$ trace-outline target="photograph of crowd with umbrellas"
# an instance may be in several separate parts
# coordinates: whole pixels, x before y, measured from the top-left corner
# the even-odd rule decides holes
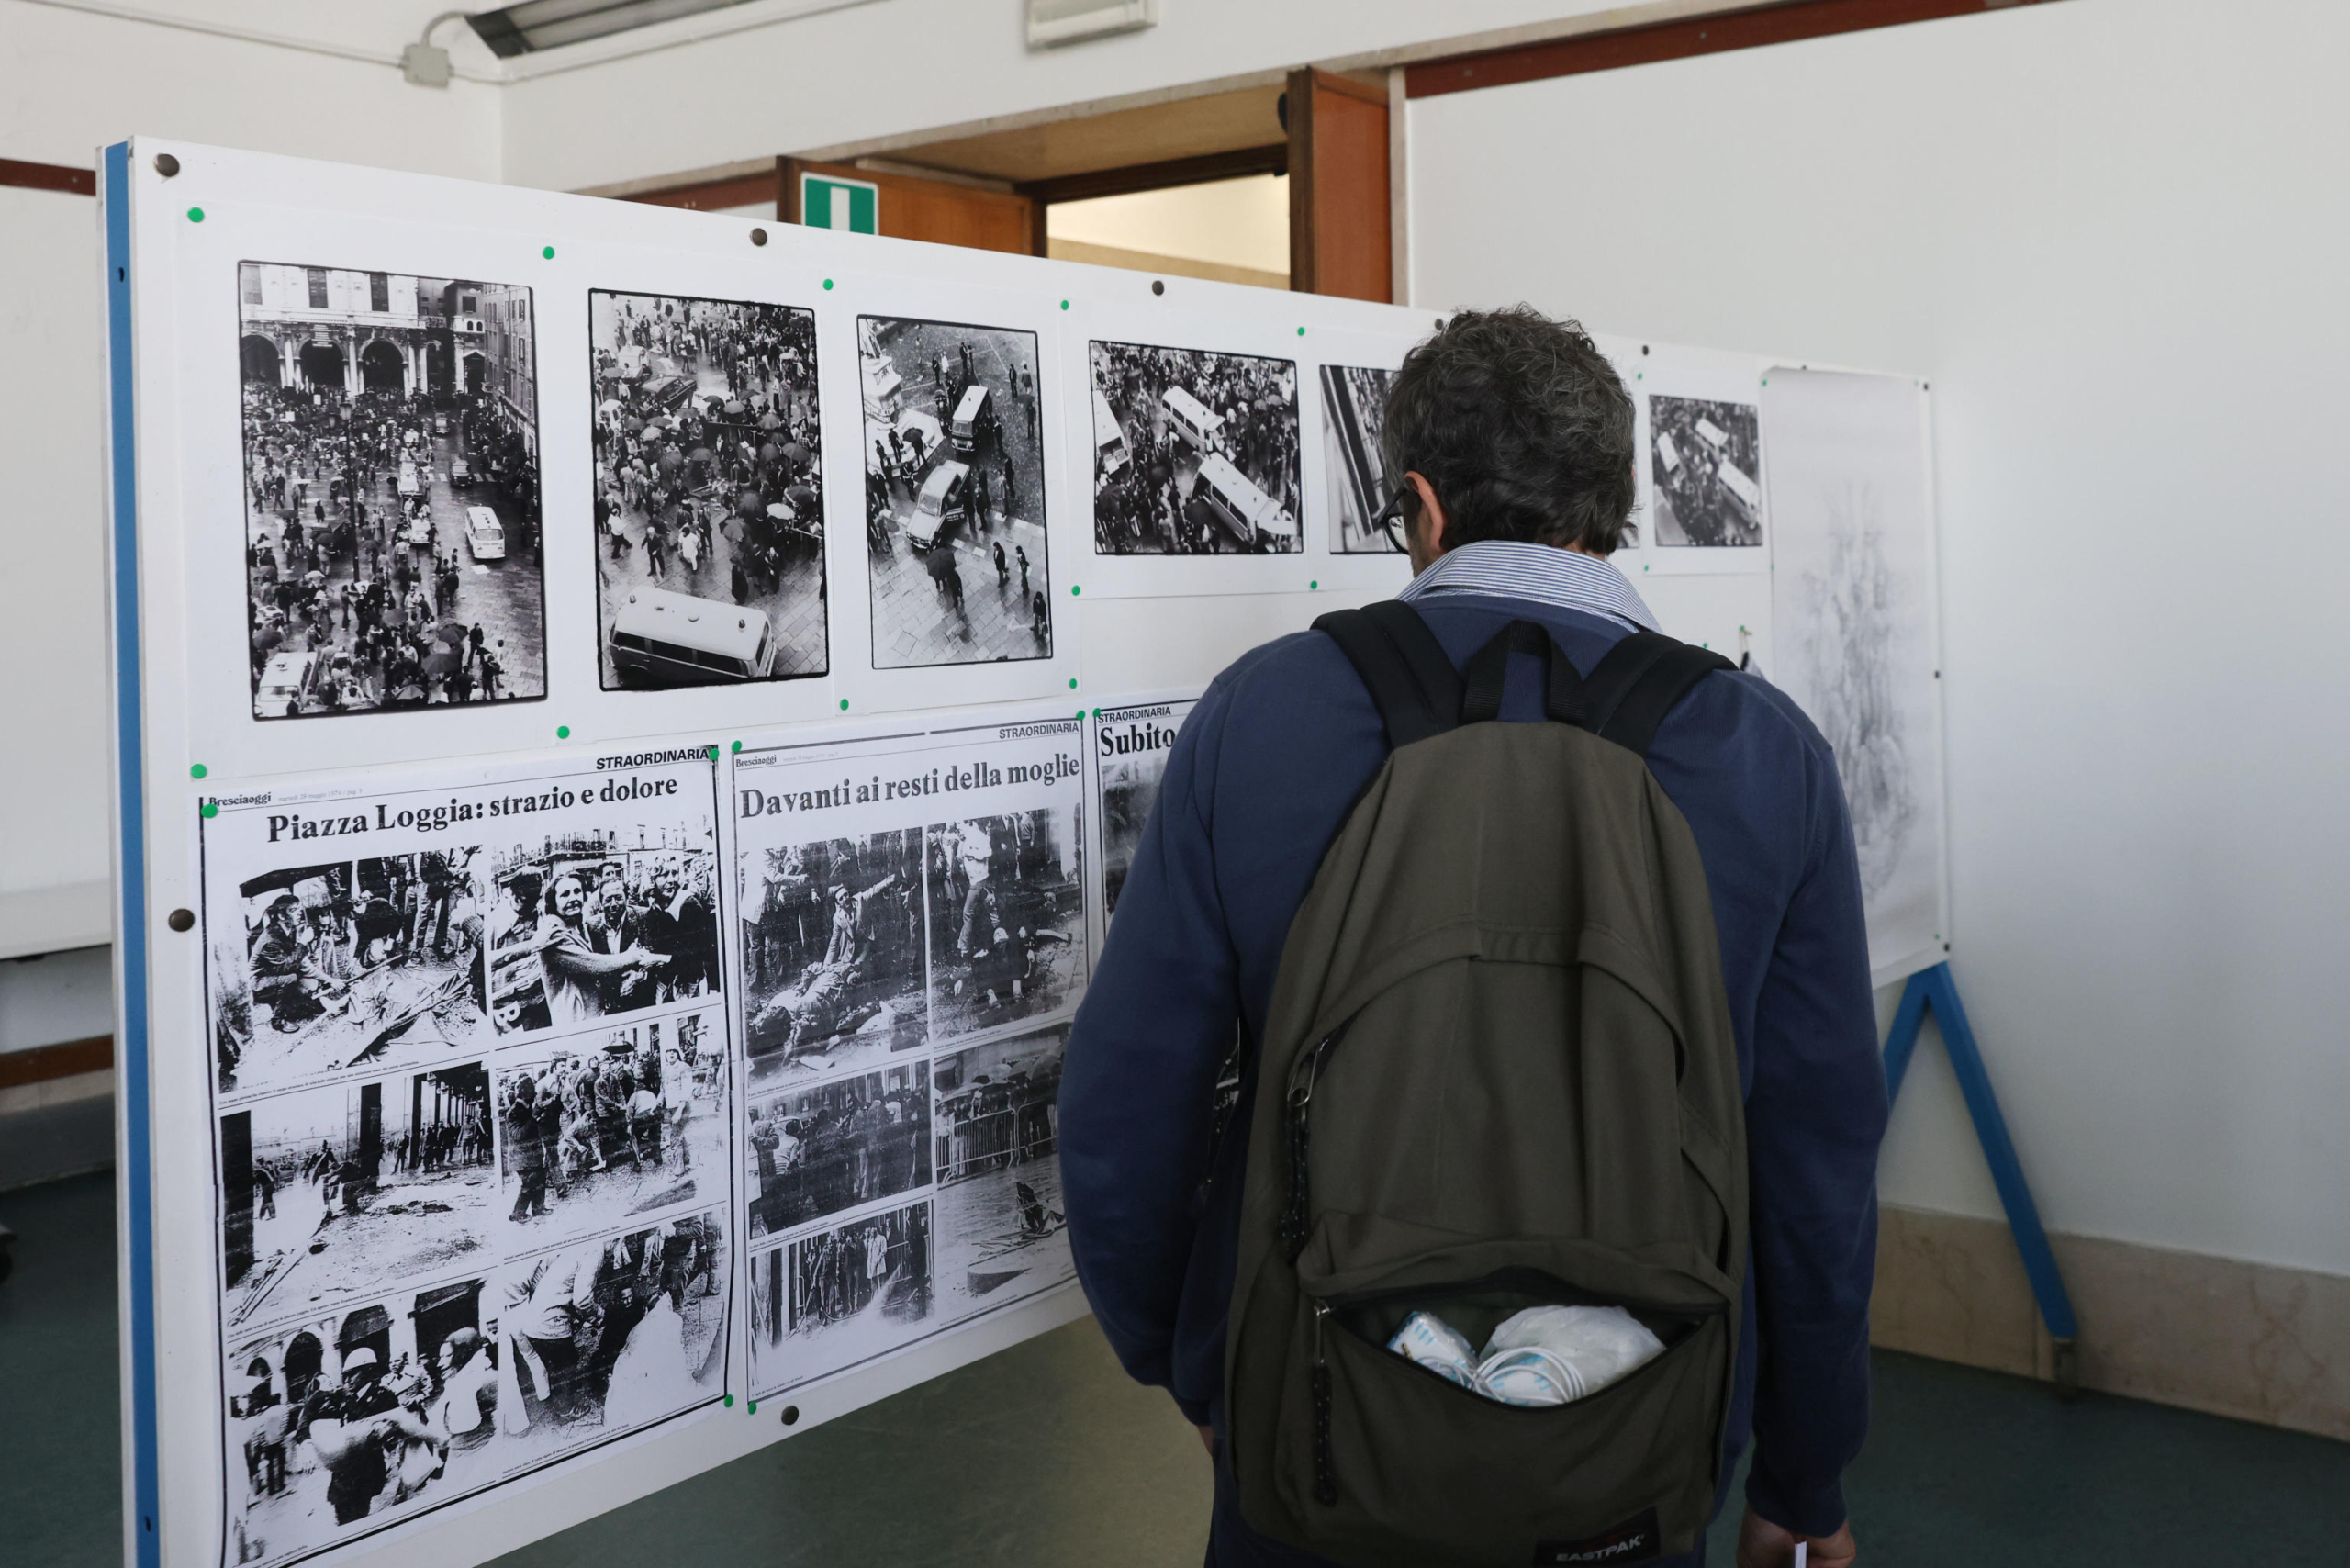
[[[545,691],[532,290],[524,286],[353,269],[247,262],[238,266],[251,699],[256,719],[283,719],[442,704],[541,699]]]
[[[599,585],[599,666],[603,689],[657,689],[822,676],[829,666],[815,325],[812,311],[777,305],[591,291],[589,314],[594,368],[595,518]]]

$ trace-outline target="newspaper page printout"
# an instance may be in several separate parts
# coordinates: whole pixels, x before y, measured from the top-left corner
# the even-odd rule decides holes
[[[732,1288],[733,1066],[720,952],[716,764],[699,748],[498,768],[410,768],[366,784],[260,789],[209,801],[203,834],[207,1002],[213,1045],[227,1563],[298,1562],[722,1398]]]
[[[1185,719],[1199,700],[1196,692],[1169,699],[1094,710],[1090,725],[1092,791],[1099,838],[1097,870],[1090,890],[1097,946],[1106,936],[1120,894],[1137,851],[1145,826],[1156,803],[1169,752]]]
[[[1089,977],[1083,890],[1082,722],[1061,719],[756,750],[733,757],[748,1092],[745,1126],[750,1393],[757,1398],[839,1372],[1074,1279],[1058,1181],[1056,1099],[1069,1021]]]

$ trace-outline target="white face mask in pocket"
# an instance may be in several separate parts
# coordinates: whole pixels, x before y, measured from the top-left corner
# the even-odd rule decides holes
[[[1616,1382],[1664,1351],[1664,1345],[1653,1332],[1620,1306],[1554,1305],[1526,1307],[1497,1325],[1481,1354],[1472,1355],[1467,1337],[1427,1311],[1413,1312],[1388,1343],[1387,1349],[1495,1401],[1527,1407],[1571,1403]]]

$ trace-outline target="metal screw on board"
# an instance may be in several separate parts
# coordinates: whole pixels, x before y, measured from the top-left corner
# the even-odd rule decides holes
[[[784,1407],[781,1416],[782,1423],[787,1426],[795,1425],[800,1417],[800,1409],[795,1404]]]
[[[185,933],[192,929],[195,924],[194,912],[185,908],[172,910],[167,918],[167,924],[173,932]]]
[[[174,155],[165,152],[157,155],[153,161],[153,166],[160,176],[168,179],[175,176],[180,173],[181,167],[180,162]]]
[[[750,230],[751,242],[755,246],[765,246],[767,242],[767,235],[765,229],[755,227]]]
[[[1155,279],[1152,284],[1152,291],[1155,296],[1163,296],[1165,292],[1165,286],[1164,281]]]

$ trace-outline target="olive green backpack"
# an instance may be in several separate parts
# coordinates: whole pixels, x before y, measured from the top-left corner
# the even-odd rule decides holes
[[[1714,1500],[1736,1357],[1747,1234],[1746,1159],[1739,1070],[1706,877],[1692,833],[1643,760],[1659,722],[1691,685],[1729,661],[1651,633],[1634,633],[1582,678],[1544,627],[1513,622],[1458,673],[1415,610],[1393,601],[1321,618],[1378,702],[1393,751],[1329,849],[1289,932],[1260,1047],[1227,1341],[1229,1455],[1242,1515],[1260,1533],[1360,1568],[1638,1562],[1694,1550]],[[1477,1343],[1518,1308],[1546,1304],[1622,1305],[1666,1347],[1619,1380],[1563,1405],[1501,1404],[1385,1347],[1410,1313],[1428,1309]],[[1547,723],[1495,722],[1511,652],[1545,661]]]

